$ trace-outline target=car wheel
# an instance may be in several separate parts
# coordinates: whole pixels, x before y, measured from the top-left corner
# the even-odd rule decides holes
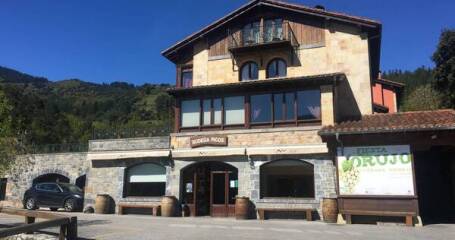
[[[69,199],[65,201],[64,205],[64,209],[69,212],[71,212],[75,211],[76,207],[76,201],[75,203],[74,199]]]
[[[32,197],[27,199],[25,204],[25,208],[29,210],[34,210],[38,208],[36,204],[36,200]]]
[[[51,211],[57,211],[59,209],[57,208],[50,208]]]

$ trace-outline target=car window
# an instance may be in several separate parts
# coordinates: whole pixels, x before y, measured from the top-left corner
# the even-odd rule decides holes
[[[83,191],[80,188],[74,185],[68,184],[59,184],[62,189],[66,192],[80,193]]]
[[[58,192],[60,191],[59,187],[55,184],[49,183],[51,184],[42,184],[38,186],[38,189],[41,190],[47,191]]]

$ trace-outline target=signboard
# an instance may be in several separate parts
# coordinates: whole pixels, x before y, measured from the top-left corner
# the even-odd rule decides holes
[[[389,146],[346,147],[344,149],[338,148],[337,161],[337,165],[339,184],[339,191],[340,195],[391,195],[414,196],[414,192],[413,175],[412,158],[410,151],[409,145],[393,145]]]
[[[190,138],[190,144],[192,148],[200,147],[205,146],[227,146],[227,137],[225,136],[194,136]]]

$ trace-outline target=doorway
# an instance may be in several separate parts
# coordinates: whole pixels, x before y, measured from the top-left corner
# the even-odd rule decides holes
[[[443,223],[455,223],[455,147],[432,147],[429,151],[414,152],[416,183],[419,206],[419,213],[424,224]]]
[[[181,171],[182,182],[181,187],[181,196],[182,202],[188,210],[191,216],[200,216],[227,217],[234,216],[234,210],[235,198],[238,192],[238,172],[236,168],[228,164],[221,162],[203,162],[190,165]]]

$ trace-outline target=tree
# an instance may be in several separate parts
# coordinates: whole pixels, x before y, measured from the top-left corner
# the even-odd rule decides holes
[[[455,29],[445,29],[441,34],[437,48],[435,52],[432,57],[432,59],[435,63],[436,66],[434,70],[435,83],[434,85],[435,89],[441,93],[442,101],[442,107],[455,108]]]
[[[431,110],[435,110],[440,108],[441,104],[441,95],[436,91],[432,88],[431,84],[426,84],[428,85],[423,85],[418,87],[411,92],[403,101],[402,110],[405,111]]]
[[[10,104],[0,85],[0,176],[4,176],[13,163],[16,156],[20,151],[21,145],[14,133],[14,130],[12,124],[12,120],[11,113],[13,108]]]

